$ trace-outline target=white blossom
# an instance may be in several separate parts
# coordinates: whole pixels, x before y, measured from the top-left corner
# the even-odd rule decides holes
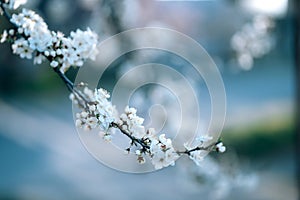
[[[93,104],[89,105],[88,104],[87,110],[77,113],[76,117],[76,124],[80,125],[76,127],[79,127],[84,128],[87,130],[93,129],[98,127],[103,131],[107,131],[111,123],[114,121],[115,117],[115,108],[108,99],[110,96],[107,91],[101,88],[100,89],[96,89],[94,92],[86,87],[85,87],[83,91],[83,92],[86,96]],[[79,100],[74,94],[70,94],[70,99],[74,102],[78,102]]]
[[[27,57],[25,58],[32,59],[32,53],[35,51],[41,52],[45,51],[48,47],[52,45],[52,36],[46,24],[41,17],[32,11],[31,10],[23,9],[21,13],[17,14],[13,14],[10,21],[20,28],[18,28],[18,33],[24,33],[28,38],[18,38],[12,46],[14,53],[19,54],[21,58]],[[35,58],[34,63],[41,63],[42,59],[39,57]],[[18,53],[21,47],[27,53]],[[15,32],[10,32],[10,35],[14,36]]]
[[[146,161],[143,155],[143,151],[141,150],[136,150],[135,153],[137,156],[137,160],[139,164],[144,164]]]
[[[33,63],[36,64],[41,64],[45,59],[45,57],[41,54],[37,54],[39,55],[34,56]]]
[[[22,12],[17,14],[13,14],[11,19],[9,20],[17,26],[23,29],[23,31],[25,35],[33,38],[35,43],[36,42],[41,42],[39,41],[35,41],[35,39],[40,39],[43,41],[47,39],[51,36],[51,32],[48,30],[48,26],[47,25],[41,17],[33,11],[31,10],[26,9],[22,9]]]
[[[90,127],[92,128],[90,129],[93,129],[97,127],[98,119],[96,117],[92,116],[88,118],[87,117],[86,124]]]
[[[100,136],[107,142],[111,142],[112,138],[111,134],[107,132],[108,133],[103,133],[101,130],[99,133],[99,137]]]
[[[175,163],[175,160],[179,158],[179,156],[172,145],[172,143],[171,139],[167,139],[165,136],[165,134],[161,134],[158,139],[153,139],[151,142],[150,147],[150,151],[152,158],[152,164],[154,165],[155,169],[160,169],[171,165],[172,167]]]
[[[89,27],[86,31],[83,31],[79,29],[76,30],[76,32],[71,32],[70,36],[71,35],[73,47],[83,60],[89,58],[93,60],[95,60],[96,56],[98,52],[97,47],[98,38],[97,34],[91,31]]]
[[[50,64],[51,67],[55,68],[60,64],[58,62],[54,60],[54,62],[53,60]]]
[[[150,128],[146,131],[146,135],[144,137],[146,140],[145,141],[150,144],[152,140],[157,140],[156,136],[156,132],[154,128]]]
[[[20,26],[17,30],[19,34],[23,34],[24,33],[24,29],[21,27]]]
[[[2,34],[1,35],[0,39],[0,43],[4,43],[7,39],[8,38],[8,34],[7,30],[4,30]]]
[[[103,130],[107,130],[111,122],[112,123],[114,121],[115,117],[115,112],[116,114],[115,108],[108,99],[110,96],[107,91],[101,88],[100,89],[96,89],[94,93],[96,104],[95,103],[96,110],[94,111],[91,112],[93,112],[97,115],[100,122],[100,126]],[[92,109],[93,110],[93,106]]]
[[[51,67],[56,67],[60,66],[60,71],[64,73],[72,66],[77,67],[81,67],[86,59],[90,59],[95,60],[98,50],[97,51],[98,38],[97,34],[90,30],[89,28],[85,31],[78,29],[70,33],[70,37],[66,37],[60,32],[54,32],[49,30],[47,25],[41,17],[31,10],[23,9],[21,13],[13,14],[10,21],[18,27],[18,33],[24,35],[31,50],[31,51],[36,51],[42,54],[47,57],[51,57],[56,60],[52,63]],[[33,62],[40,64],[43,60],[38,57]]]
[[[142,156],[138,156],[137,160],[139,164],[144,164],[146,161],[144,157]]]
[[[50,31],[45,27],[45,29],[39,28],[34,30],[36,31],[31,33],[29,38],[28,39],[30,46],[33,50],[37,50],[37,51],[41,52],[45,51],[48,47],[52,45],[52,36]]]
[[[192,145],[187,143],[184,143],[184,146],[187,151],[189,151],[189,157],[195,164],[199,166],[203,160],[206,155],[207,155],[207,151],[205,150],[200,150],[202,149],[194,150],[198,147],[203,147],[203,143],[206,142],[213,140],[211,139],[213,138],[207,135],[203,135],[205,136],[201,136],[197,138],[196,137],[196,142],[198,139],[198,143],[197,141],[196,145]]]
[[[8,31],[9,35],[14,36],[15,32],[15,30],[13,29],[11,29]]]
[[[216,148],[217,152],[224,153],[226,151],[226,147],[224,146],[222,142],[220,142],[216,144]]]
[[[78,29],[74,32],[71,32],[70,36],[69,38],[63,37],[58,37],[57,39],[61,44],[62,48],[56,50],[58,55],[63,55],[63,58],[61,60],[62,67],[61,71],[64,73],[66,71],[71,67],[69,66],[75,66],[79,67],[83,65],[83,63],[86,59],[90,59],[94,60],[95,59],[98,52],[97,48],[98,38],[97,34],[93,32],[88,28],[86,31],[81,31],[83,30]]]
[[[212,136],[206,135],[200,135],[202,136],[198,136],[196,139],[196,143],[197,142],[201,144],[203,144],[203,143],[211,141],[213,138]]]
[[[137,112],[135,108],[131,108],[128,106],[126,106],[125,111],[122,115],[121,113],[120,119],[118,124],[123,127],[124,130],[134,137],[139,139],[144,137],[146,134],[144,126],[142,125],[144,120],[144,119],[136,115],[136,111]]]
[[[12,44],[12,47],[13,53],[18,55],[22,58],[24,58],[31,59],[32,57],[33,50],[29,47],[28,41],[23,38],[21,38],[17,40]]]
[[[76,127],[81,128],[82,128],[83,122],[81,119],[76,119],[75,123]]]
[[[202,162],[204,158],[207,153],[206,151],[202,150],[196,150],[198,151],[194,151],[190,152],[189,158],[195,162],[195,164],[199,166],[201,162]]]

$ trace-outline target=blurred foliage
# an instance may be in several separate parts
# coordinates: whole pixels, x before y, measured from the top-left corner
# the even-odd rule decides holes
[[[295,130],[294,120],[291,116],[286,118],[280,119],[272,119],[266,120],[259,124],[254,125],[250,127],[244,127],[236,129],[228,129],[223,131],[224,137],[223,141],[229,148],[237,152],[242,156],[260,159],[269,155],[274,155],[275,152],[294,150],[294,144],[296,135]]]

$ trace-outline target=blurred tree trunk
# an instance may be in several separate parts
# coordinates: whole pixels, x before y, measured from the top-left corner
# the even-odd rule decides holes
[[[298,0],[291,0],[293,1],[289,1],[289,6],[290,12],[288,13],[291,13],[294,24],[295,32],[294,30],[295,38],[295,47],[294,45],[295,51],[295,55],[296,85],[297,90],[296,93],[296,122],[296,146],[297,172],[298,190],[299,200],[300,198],[300,147],[300,87],[300,36],[300,1]]]

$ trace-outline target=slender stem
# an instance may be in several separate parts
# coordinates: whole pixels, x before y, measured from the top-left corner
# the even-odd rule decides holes
[[[63,81],[71,93],[72,92],[73,92],[74,87],[74,83],[63,73],[60,71],[58,67],[52,69],[54,69],[54,70],[59,76]]]
[[[117,128],[125,135],[132,140],[132,143],[135,144],[137,143],[141,145],[144,150],[149,150],[150,148],[145,142],[144,140],[136,138],[128,133],[120,127],[117,123],[113,122],[111,123],[111,127],[113,127]]]
[[[184,151],[177,151],[177,154],[182,155],[180,154],[185,154],[190,155],[192,152],[202,150],[207,151],[211,151],[215,145],[216,144],[211,144],[211,145],[204,147],[198,146],[192,149],[188,150],[187,149]]]
[[[81,93],[82,92],[75,87],[74,88],[74,83],[63,73],[59,70],[59,67],[55,67],[57,68],[53,68],[54,70],[62,80],[65,84],[68,90],[72,93],[76,95],[78,99],[80,99],[84,102],[79,102],[82,107],[84,108],[88,108],[88,105],[94,103],[90,101]],[[50,62],[52,59],[48,57],[47,58]]]

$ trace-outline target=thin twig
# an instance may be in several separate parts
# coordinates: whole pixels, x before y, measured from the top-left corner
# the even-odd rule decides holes
[[[63,73],[60,71],[58,67],[52,69],[54,69],[54,70],[59,76],[63,81],[71,93],[72,92],[73,92],[74,87],[74,83]],[[49,58],[48,60],[50,61]]]
[[[137,143],[141,145],[144,150],[148,150],[151,148],[145,143],[146,142],[142,139],[135,138],[135,137],[128,133],[120,127],[117,123],[113,122],[112,122],[110,126],[118,129],[125,135],[129,138],[130,138],[133,144],[136,144]]]
[[[198,146],[192,149],[188,150],[187,149],[184,151],[177,151],[176,153],[180,155],[183,154],[185,154],[190,155],[192,152],[201,150],[208,151],[212,151],[214,146],[216,145],[214,143],[210,145],[205,147]]]

